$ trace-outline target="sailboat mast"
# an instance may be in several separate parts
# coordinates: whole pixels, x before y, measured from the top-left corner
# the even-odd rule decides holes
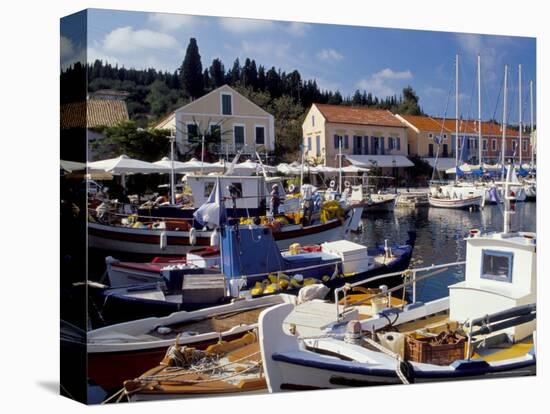
[[[477,64],[478,90],[478,159],[481,170],[482,166],[482,133],[481,126],[482,128],[481,113],[481,82],[480,69],[481,71],[480,55],[478,54]]]
[[[502,156],[502,178],[504,179],[505,158],[506,148],[506,143],[505,139],[506,135],[506,126],[507,118],[506,120],[507,97],[507,83],[508,69],[508,65],[505,65],[504,80],[504,86],[503,109],[503,116],[502,139],[502,143],[501,148]]]
[[[533,82],[531,79],[530,84],[530,129],[531,137],[530,141],[531,147],[531,169],[533,168],[534,164],[534,129],[533,131],[534,125],[533,104]]]
[[[459,168],[458,167],[459,163],[459,56],[457,53],[455,63],[455,118],[456,116],[455,125],[455,167]],[[458,177],[457,173],[455,176],[455,182]]]
[[[519,87],[518,96],[519,96],[518,100],[519,106],[518,104],[519,116],[519,168],[522,169],[522,131],[523,127],[522,120],[522,66],[520,63],[518,66],[518,77]]]

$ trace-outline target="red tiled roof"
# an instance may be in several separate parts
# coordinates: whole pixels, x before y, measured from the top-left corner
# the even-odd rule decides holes
[[[386,110],[366,108],[352,107],[340,105],[314,104],[319,110],[328,122],[337,123],[383,126],[396,127],[405,127],[390,111]]]
[[[74,102],[61,105],[60,124],[62,129],[77,128],[91,128],[103,126],[111,127],[121,122],[129,119],[126,103],[121,100],[90,99],[84,102]]]
[[[441,132],[442,128],[444,133],[452,133],[456,131],[456,118],[448,118],[444,120],[441,118],[434,118],[427,116],[399,115],[404,119],[421,131]],[[482,121],[481,124],[482,135],[497,136],[502,136],[502,125],[494,122]],[[459,120],[459,131],[463,133],[474,134],[478,134],[478,122],[474,120]],[[509,127],[508,126],[506,133],[507,136],[518,136],[518,131]]]

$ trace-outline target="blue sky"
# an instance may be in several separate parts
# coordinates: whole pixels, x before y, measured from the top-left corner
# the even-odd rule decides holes
[[[153,67],[157,69],[173,71],[180,66],[190,37],[196,37],[204,67],[208,67],[214,58],[220,58],[228,70],[237,56],[242,64],[247,56],[268,68],[272,66],[287,71],[298,69],[304,79],[316,79],[321,89],[339,90],[344,95],[352,94],[356,89],[367,90],[380,97],[399,93],[404,86],[411,85],[419,96],[422,108],[431,115],[443,116],[448,102],[447,116],[454,116],[454,66],[455,54],[460,54],[460,102],[462,117],[467,118],[477,117],[477,91],[475,72],[477,54],[481,53],[482,71],[482,106],[483,118],[502,118],[502,93],[497,106],[505,64],[509,64],[509,120],[514,123],[518,117],[518,63],[523,65],[523,106],[524,120],[528,120],[529,110],[528,82],[535,79],[536,43],[534,38],[466,34],[307,23],[211,17],[91,9],[88,15],[88,61],[100,59],[128,67],[142,68]],[[62,64],[66,64],[83,52],[79,48],[83,42],[73,37],[62,25],[61,52]]]

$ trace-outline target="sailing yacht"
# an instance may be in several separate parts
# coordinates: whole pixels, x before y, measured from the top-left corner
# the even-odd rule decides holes
[[[457,175],[454,184],[431,186],[428,198],[430,206],[442,208],[463,209],[475,209],[483,206],[485,199],[485,189],[473,185],[468,183],[458,183],[459,161],[459,70],[459,56],[456,54],[455,97],[456,129],[455,136],[455,164]],[[479,74],[479,55],[478,57],[478,76]],[[479,133],[481,138],[481,128],[479,128]],[[481,144],[479,147],[481,153]],[[479,126],[482,126],[480,121]]]

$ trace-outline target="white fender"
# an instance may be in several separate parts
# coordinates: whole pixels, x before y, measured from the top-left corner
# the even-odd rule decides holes
[[[220,242],[220,237],[218,229],[216,228],[212,233],[210,239],[210,246],[215,247],[219,246]]]
[[[160,248],[161,250],[165,250],[167,246],[167,235],[165,231],[162,231],[159,238]]]
[[[192,227],[189,231],[189,244],[191,245],[195,245],[196,243],[196,229]]]

